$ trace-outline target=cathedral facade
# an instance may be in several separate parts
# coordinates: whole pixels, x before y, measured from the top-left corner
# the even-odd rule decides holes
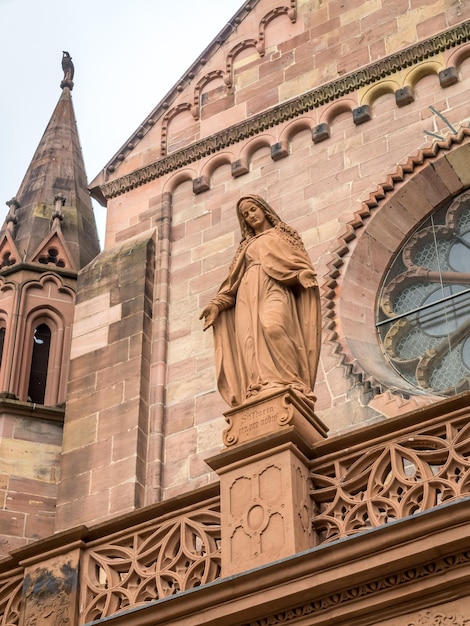
[[[420,626],[470,624],[470,461],[470,3],[451,0],[356,0],[248,0],[89,185],[86,181],[72,106],[73,66],[65,56],[61,97],[0,233],[0,552],[0,625],[63,624],[265,626],[269,625]],[[241,400],[225,390],[243,387],[238,371],[227,378],[213,328],[203,332],[204,307],[229,293],[221,284],[237,263],[242,234],[236,208],[241,198],[256,196],[299,234],[314,269],[320,314],[305,318],[319,357],[311,396],[287,384],[263,394],[255,383]],[[106,241],[100,252],[89,195],[107,207]],[[289,263],[288,241],[287,229],[275,253]],[[242,347],[251,357],[257,332]]]

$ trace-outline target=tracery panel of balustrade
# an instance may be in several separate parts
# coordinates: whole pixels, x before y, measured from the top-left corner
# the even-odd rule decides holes
[[[312,467],[310,478],[314,512],[312,522],[318,544],[330,542],[413,515],[470,494],[470,432],[469,415],[451,421],[405,434],[350,454],[340,454],[326,462],[317,461]]]
[[[175,518],[108,539],[90,544],[84,555],[81,579],[81,623],[84,624],[156,600],[214,581],[221,576],[220,559],[220,515],[213,507]]]
[[[21,598],[22,598],[22,589],[24,577],[22,571],[21,574],[11,575],[4,581],[0,580],[0,626],[18,626],[19,622]]]

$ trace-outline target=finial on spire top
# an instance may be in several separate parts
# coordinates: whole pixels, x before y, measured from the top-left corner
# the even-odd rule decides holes
[[[72,61],[72,57],[70,55],[68,51],[63,51],[62,64],[62,68],[64,72],[64,76],[62,81],[60,85],[62,89],[68,87],[71,91],[74,85],[73,81],[74,73],[74,66]]]

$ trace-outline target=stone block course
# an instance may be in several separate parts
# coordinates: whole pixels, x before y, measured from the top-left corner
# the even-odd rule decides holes
[[[446,11],[446,15],[449,26],[460,24],[461,22],[470,18],[470,8],[467,3],[463,2],[457,4],[451,5],[449,9]]]
[[[124,386],[123,381],[119,383],[100,389],[93,393],[89,393],[89,390],[83,389],[83,397],[74,398],[69,401],[69,408],[71,419],[80,419],[87,415],[93,414],[103,408],[108,409],[119,405],[123,398],[123,390]]]
[[[170,381],[167,388],[167,401],[173,404],[176,400],[180,401],[184,401],[191,397],[212,386],[214,381],[213,370],[208,371],[203,371],[198,374],[196,378],[179,381]]]
[[[89,364],[90,360],[90,354],[83,355],[83,354],[73,359],[70,366],[69,383],[78,384],[83,380],[89,381],[93,379],[91,375]],[[106,357],[107,353],[108,353],[107,348],[101,348],[93,351],[92,355],[95,363]],[[127,340],[125,340],[126,350],[127,353],[128,347]]]
[[[143,331],[143,317],[142,312],[137,313],[110,325],[108,335],[108,343],[111,344],[115,342],[119,342],[123,337],[129,337],[135,335],[141,335]]]
[[[51,421],[41,420],[36,420],[29,418],[17,418],[10,422],[13,427],[11,434],[13,439],[33,442],[40,445],[45,444],[55,446],[59,449],[62,443],[62,425]],[[7,436],[6,432],[3,437]]]
[[[151,219],[145,219],[138,223],[121,230],[119,234],[121,236],[116,240],[120,241],[131,238],[141,235],[147,231],[152,227],[152,223]]]
[[[179,403],[176,407],[169,406],[167,410],[166,430],[166,434],[169,435],[185,430],[193,426],[195,409],[195,398],[190,398],[183,403]]]
[[[221,430],[224,426],[224,422],[222,418],[217,418],[219,419],[204,422],[197,426],[197,452],[206,454],[207,458],[210,454],[209,450],[220,450],[222,447],[220,439]]]
[[[136,355],[135,357],[112,365],[111,366],[101,370],[96,375],[96,388],[98,392],[101,389],[113,386],[129,378],[140,377],[140,372],[141,360]]]
[[[115,434],[112,439],[112,451],[111,456],[112,468],[116,467],[115,464],[131,458],[135,458],[139,449],[138,441],[141,434],[138,426],[133,426],[135,427]]]
[[[123,482],[122,484],[118,484],[110,489],[109,509],[109,515],[121,515],[127,511],[132,511],[138,506],[143,506],[143,501],[141,495],[141,490],[135,488],[134,484],[130,482]]]
[[[267,84],[265,89],[256,89],[261,92],[257,96],[246,94],[246,114],[248,118],[258,113],[278,104],[280,100],[279,95],[279,83],[283,81],[276,80],[269,81],[265,81],[273,83],[271,85]]]
[[[25,527],[24,534],[27,539],[35,541],[43,538],[52,535],[54,531],[55,517],[55,506],[50,513],[42,512],[40,514],[28,515],[25,522]]]
[[[61,488],[65,479],[72,476],[80,477],[90,469],[105,468],[110,464],[112,457],[112,438],[103,439],[96,442],[74,450],[67,454],[63,455],[61,468],[63,477],[61,483]],[[86,472],[82,470],[86,467]]]
[[[27,494],[34,496],[42,497],[48,500],[53,498],[56,496],[57,488],[57,482],[49,482],[45,480],[36,480],[19,476],[10,476],[8,483],[8,487],[9,491],[19,494]]]
[[[71,394],[77,393],[77,391],[82,391],[83,389],[87,389],[90,391],[94,391],[96,388],[96,374],[93,372],[80,378],[76,378],[72,380],[69,379],[68,386],[68,392]]]
[[[65,433],[62,451],[64,453],[74,449],[81,448],[95,442],[98,437],[97,429],[98,425],[98,414],[92,414],[80,419],[67,421],[64,429]]]
[[[0,528],[1,526],[0,542],[2,542],[5,536],[23,537],[24,535],[25,521],[26,517],[24,513],[0,510]]]
[[[259,79],[264,82],[269,77],[273,74],[277,74],[279,79],[280,76],[282,81],[285,70],[294,63],[294,53],[290,45],[293,40],[289,40],[289,50],[283,51],[281,55],[277,58],[271,57],[268,64],[261,65],[259,71]]]
[[[184,237],[173,241],[172,246],[172,257],[173,255],[177,256],[182,254],[191,253],[193,247],[201,245],[202,241],[201,233],[197,232],[198,233],[194,233],[189,237]]]
[[[76,474],[71,477],[65,477],[61,479],[61,492],[67,494],[66,501],[70,502],[82,500],[88,497],[90,491],[91,473],[91,469],[80,474]]]
[[[68,526],[68,520],[73,519],[76,525],[83,523],[91,518],[97,522],[107,520],[110,516],[110,493],[107,491],[86,496],[76,500],[67,501],[66,499],[62,499],[57,508],[56,529]]]
[[[196,363],[194,358],[189,358],[169,366],[168,371],[168,375],[170,379],[177,380],[184,380],[188,376],[194,375],[196,371]]]
[[[144,396],[146,387],[146,385],[148,389],[148,384],[146,384],[145,373],[143,373],[142,378],[136,373],[133,378],[127,378],[123,383],[123,389],[122,398],[121,402],[128,402],[126,401],[135,402],[136,410],[138,409],[141,392]]]
[[[211,226],[203,231],[202,236],[201,246],[203,246],[205,242],[210,242],[214,239],[222,238],[231,232],[235,232],[236,226],[236,220],[233,215],[224,215],[222,220],[222,211],[220,207],[213,209],[207,209],[211,211]],[[223,203],[227,202],[226,198]],[[236,197],[234,201],[236,203]]]
[[[189,281],[189,291],[191,295],[197,294],[203,291],[208,288],[213,289],[221,284],[225,277],[225,268],[221,267],[218,267],[213,270],[209,272],[204,276],[202,275],[195,277]]]
[[[53,513],[55,508],[56,500],[55,495],[52,497],[31,493],[18,492],[11,489],[6,499],[6,511],[22,512],[26,514],[47,513],[45,512]]]
[[[105,471],[97,468],[91,472],[90,481],[90,489],[89,493],[92,494],[107,492],[113,486],[128,482],[132,485],[135,481],[136,473],[136,459],[134,455],[126,458],[111,462]],[[112,474],[113,480],[109,481]]]
[[[206,118],[211,118],[216,115],[224,112],[231,109],[234,104],[235,100],[235,96],[233,93],[225,95],[225,89],[223,86],[220,90],[222,97],[212,102],[208,102],[203,104],[201,108],[201,115],[202,119]]]
[[[433,33],[444,30],[448,28],[448,21],[446,15],[442,14],[434,16],[427,19],[425,19],[417,24],[417,34],[420,39],[424,39],[430,37]]]
[[[106,322],[102,326],[89,331],[86,330],[86,326],[84,327],[82,336],[75,339],[71,352],[71,356],[75,359],[85,354],[88,355],[98,349],[107,346],[108,329]]]
[[[0,442],[0,473],[12,476],[19,476],[36,480],[51,480],[51,475],[54,471],[53,468],[57,467],[57,459],[60,453],[60,447],[46,444],[41,445],[36,442],[28,442],[20,440],[10,439],[2,439]]]

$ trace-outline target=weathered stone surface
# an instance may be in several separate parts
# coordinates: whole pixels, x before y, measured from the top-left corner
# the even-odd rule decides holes
[[[141,440],[146,439],[148,431],[149,375],[148,345],[154,295],[155,245],[152,238],[145,237],[105,253],[83,271],[80,277],[83,291],[76,313],[77,330],[72,343],[71,377],[74,383],[70,390],[64,440],[62,471],[61,501],[58,506],[57,528],[66,528],[81,522],[106,518],[117,509],[112,503],[114,487],[127,484],[120,501],[122,507],[132,510],[140,500],[142,477],[145,473],[147,446]],[[125,494],[131,493],[134,488],[134,496],[128,498],[126,508],[122,502]],[[94,497],[101,494],[102,500]]]
[[[78,597],[77,593],[78,577],[79,550],[67,554],[45,559],[41,562],[30,566],[26,568],[23,592],[23,600],[20,618],[20,626],[61,626],[66,624],[72,626],[78,624],[77,613]]]

